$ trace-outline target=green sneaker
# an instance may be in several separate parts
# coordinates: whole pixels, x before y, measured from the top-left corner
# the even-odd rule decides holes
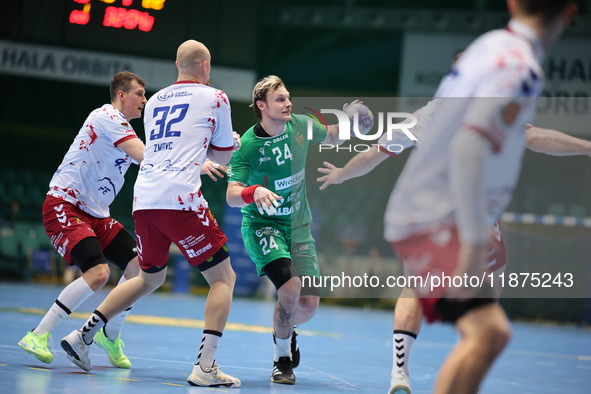
[[[50,363],[54,360],[54,356],[52,354],[49,349],[48,339],[50,334],[49,332],[39,335],[35,334],[33,331],[29,331],[18,343],[19,346],[28,353],[33,354],[36,358],[45,363]]]
[[[110,363],[115,367],[127,369],[131,368],[132,365],[130,361],[127,357],[123,352],[122,348],[126,347],[121,339],[119,334],[116,339],[112,340],[104,334],[104,327],[94,336],[94,343],[98,346],[103,349],[107,352]]]

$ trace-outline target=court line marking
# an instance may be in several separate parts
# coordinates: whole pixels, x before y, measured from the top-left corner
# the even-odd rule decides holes
[[[126,323],[132,323],[150,325],[178,327],[195,328],[204,328],[204,321],[196,319],[167,317],[159,316],[141,315],[129,314],[126,319]],[[273,328],[269,326],[252,325],[228,322],[224,330],[260,333],[268,334],[273,332]],[[25,308],[21,307],[13,308],[1,307],[0,312],[24,313],[25,314],[45,315],[47,310],[36,308]],[[340,334],[328,332],[299,329],[297,334],[307,336],[323,336],[335,338],[339,338],[343,336]],[[92,312],[73,312],[68,316],[85,320],[90,316]]]
[[[319,373],[323,374],[327,376],[343,383],[349,385],[353,387],[355,387],[357,386],[353,384],[339,378],[317,369],[304,365],[304,367],[305,367]]]

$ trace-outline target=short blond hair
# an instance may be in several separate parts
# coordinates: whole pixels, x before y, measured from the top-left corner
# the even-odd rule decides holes
[[[264,101],[268,95],[274,92],[278,89],[285,86],[282,80],[278,77],[274,75],[269,75],[258,82],[255,86],[253,90],[252,97],[252,102],[250,106],[253,107],[254,112],[257,119],[262,120],[262,115],[260,110],[256,104],[258,100]]]

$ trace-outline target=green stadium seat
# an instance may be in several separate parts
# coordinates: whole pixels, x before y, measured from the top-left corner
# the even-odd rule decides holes
[[[553,203],[548,206],[547,214],[550,215],[560,216],[564,216],[566,214],[566,210],[564,206],[564,205],[557,203]]]
[[[0,171],[0,182],[4,183],[4,184],[8,185],[16,181],[16,173],[17,172],[12,169],[6,168],[1,168]]]
[[[586,211],[586,207],[578,205],[574,205],[569,207],[568,212],[568,216],[581,217],[586,217],[587,212]]]
[[[19,259],[23,257],[21,253],[17,235],[12,227],[6,226],[0,229],[0,255],[2,260],[6,259],[11,260],[15,259]]]
[[[25,186],[34,185],[36,182],[35,178],[35,174],[33,170],[22,170],[17,173],[16,176],[18,182],[24,184]]]

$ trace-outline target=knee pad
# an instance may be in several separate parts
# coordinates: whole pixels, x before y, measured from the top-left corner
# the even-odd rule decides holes
[[[274,260],[263,267],[263,271],[275,286],[277,290],[293,277],[299,277],[296,271],[293,267],[289,258],[280,258],[275,260]]]
[[[103,253],[97,237],[87,237],[78,242],[74,247],[71,252],[72,263],[80,268],[83,273],[94,267],[103,263],[107,265],[107,261]]]

